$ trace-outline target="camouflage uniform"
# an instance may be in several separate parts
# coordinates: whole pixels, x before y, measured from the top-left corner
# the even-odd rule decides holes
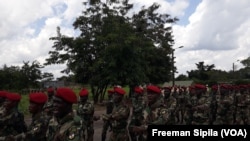
[[[108,115],[106,114],[103,115],[103,119],[104,121],[108,120],[111,122],[112,126],[112,130],[110,136],[109,141],[129,141],[129,134],[127,129],[128,123],[128,119],[130,115],[130,108],[124,103],[123,98],[126,93],[126,91],[119,87],[115,87],[114,90],[114,94],[113,98],[114,102],[114,108],[111,114]]]
[[[207,125],[209,124],[210,110],[210,104],[211,102],[209,98],[208,97],[207,93],[206,86],[200,84],[196,84],[195,86],[196,92],[196,99],[197,97],[196,105],[193,105],[192,110],[193,108],[193,118],[192,125]]]
[[[232,95],[230,95],[229,91],[229,87],[226,85],[222,85],[217,89],[220,91],[219,94],[216,99],[217,99],[217,104],[216,119],[213,124],[216,125],[232,125],[234,122],[233,114],[234,112],[234,107],[233,102],[234,104],[234,99]],[[224,89],[223,90],[223,91],[220,90]]]
[[[197,100],[197,98],[195,94],[195,90],[193,89],[196,89],[192,86],[190,86],[189,89],[189,93],[187,99],[186,110],[184,118],[185,118],[185,124],[187,125],[191,125],[193,121],[193,112],[194,114],[193,108],[196,104]]]
[[[164,104],[166,107],[169,113],[170,113],[168,123],[166,124],[171,125],[175,125],[176,123],[175,114],[177,106],[177,102],[176,98],[171,95],[171,88],[164,88]]]
[[[143,114],[143,110],[144,110],[146,105],[144,100],[143,93],[143,89],[138,87],[136,87],[135,90],[134,98],[132,99],[133,107],[131,120],[129,126],[131,127],[136,126],[140,126],[142,125],[143,117],[144,119]],[[132,132],[130,132],[130,136],[132,141],[135,141],[139,140],[140,141],[142,137],[141,135],[137,135]]]
[[[48,117],[47,118],[51,119],[53,116],[53,101],[54,89],[53,88],[49,88],[47,91],[48,99],[46,103],[45,103],[43,108],[44,112]]]
[[[81,118],[83,134],[83,137],[86,138],[87,141],[93,141],[94,130],[93,125],[94,106],[90,101],[85,102],[87,103],[83,103],[79,102],[78,104],[77,111],[78,116],[82,117]]]
[[[169,118],[170,114],[162,101],[164,101],[161,98],[157,100],[154,104],[151,105],[146,107],[144,111],[144,117],[143,124],[139,127],[143,129],[142,136],[144,137],[140,140],[142,141],[146,141],[147,139],[147,129],[148,125],[167,125],[169,121]]]
[[[52,135],[48,137],[48,140],[51,141],[83,141],[83,139],[80,128],[80,118],[78,116],[74,116],[74,112],[70,113],[62,119],[58,121],[58,125],[56,127],[52,127],[52,128],[57,130],[53,131],[55,132],[49,135]],[[50,132],[52,131],[47,131]]]
[[[112,94],[114,93],[113,90],[109,90],[108,93],[109,93],[108,98],[108,100],[106,104],[106,113],[107,115],[112,113],[114,105],[112,98]],[[109,128],[110,128],[110,132],[112,130],[112,126],[110,121],[109,120],[105,120],[103,125],[102,132],[102,141],[105,141],[106,139],[106,135]]]
[[[129,113],[130,113],[129,107],[124,104],[118,104],[120,105],[115,105],[115,106],[110,116],[110,120],[112,127],[112,129],[109,141],[116,141],[120,140],[124,141],[128,141],[129,139],[127,128],[127,121],[129,117]]]
[[[24,117],[23,113],[22,113],[16,108],[15,108],[7,115],[3,116],[0,120],[0,125],[1,127],[0,132],[0,136],[7,136],[12,135],[14,136],[27,131],[27,127],[25,121],[24,122]]]
[[[46,133],[48,125],[48,120],[47,120],[45,115],[41,113],[36,114],[33,118],[32,116],[32,121],[29,127],[28,126],[28,131],[24,133],[18,135],[14,137],[15,140],[30,141],[44,141],[48,140],[46,138]]]
[[[235,112],[236,110],[235,116],[236,114],[236,124],[240,124],[243,125],[241,124],[247,125],[249,122],[249,111],[248,107],[249,109],[250,99],[249,94],[246,88],[243,87],[245,86],[241,86],[240,85],[241,89],[240,93],[237,93],[236,96],[236,108]]]

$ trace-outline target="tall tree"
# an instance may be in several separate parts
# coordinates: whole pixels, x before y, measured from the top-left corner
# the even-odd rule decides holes
[[[51,37],[50,39],[54,41],[53,50],[49,52],[50,56],[46,61],[45,65],[61,63],[67,63],[67,68],[62,71],[67,73],[72,72],[75,76],[76,81],[83,84],[90,83],[95,102],[97,102],[100,94],[102,99],[106,89],[110,84],[128,85],[132,88],[137,85],[147,82],[159,83],[167,81],[169,79],[168,75],[170,72],[170,58],[171,48],[174,42],[172,35],[171,26],[166,26],[166,24],[171,24],[178,20],[177,18],[172,18],[167,14],[160,14],[156,12],[160,6],[156,3],[147,8],[143,7],[139,12],[129,16],[129,11],[133,10],[133,4],[131,4],[126,0],[121,1],[110,1],[105,3],[98,1],[91,1],[95,3],[83,3],[84,5],[83,15],[78,17],[73,24],[74,28],[80,30],[80,36],[75,38],[71,37],[61,36],[60,31],[57,37]]]

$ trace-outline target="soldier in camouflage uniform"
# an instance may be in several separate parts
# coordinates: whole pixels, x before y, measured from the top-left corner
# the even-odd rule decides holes
[[[50,87],[47,89],[47,93],[48,99],[43,108],[44,112],[48,117],[48,118],[52,118],[53,116],[53,97],[55,93],[55,90],[51,87]]]
[[[22,96],[16,93],[9,93],[7,94],[6,95],[6,99],[3,105],[4,107],[4,111],[3,115],[0,120],[0,128],[1,126],[0,132],[0,136],[9,136],[13,135],[14,136],[27,131],[27,127],[24,120],[24,115],[18,110],[18,106]]]
[[[112,113],[113,107],[114,107],[113,98],[114,90],[112,89],[113,90],[108,90],[108,100],[106,104],[106,113],[107,115]],[[102,141],[105,141],[106,139],[106,137],[108,129],[111,131],[112,130],[112,126],[110,121],[109,120],[105,120],[107,121],[104,121],[102,131]]]
[[[249,110],[248,108],[250,103],[250,99],[247,87],[247,85],[240,85],[239,88],[240,90],[238,94],[237,92],[236,101],[237,101],[236,104],[236,115],[235,113],[236,117],[236,123],[234,124],[241,125],[247,125],[249,121]]]
[[[74,114],[72,107],[74,103],[77,103],[77,97],[73,90],[69,88],[67,88],[61,87],[63,88],[58,88],[54,96],[53,101],[53,105],[54,109],[53,113],[58,123],[59,124],[54,127],[48,128],[47,132],[53,132],[48,136],[47,140],[52,141],[83,141],[83,140],[81,132],[81,126],[80,117]]]
[[[80,118],[81,117],[83,135],[84,140],[89,141],[93,141],[94,130],[93,125],[94,107],[93,103],[88,100],[88,97],[89,93],[87,89],[83,88],[80,92],[79,94],[80,98],[79,103],[78,101],[77,114]]]
[[[209,124],[212,125],[213,123],[216,119],[216,114],[218,105],[217,103],[216,96],[218,96],[218,87],[217,85],[213,85],[211,88],[210,95],[211,99],[210,110],[211,115],[210,113]]]
[[[165,125],[168,123],[170,114],[164,104],[164,102],[161,95],[161,91],[159,88],[159,87],[152,85],[148,85],[147,87],[148,105],[145,109],[144,112],[144,118],[143,125],[139,126],[134,126],[133,129],[129,129],[138,134],[142,134],[143,135],[143,139],[141,141],[147,140],[147,129],[148,125]]]
[[[9,141],[11,140],[15,140],[34,141],[46,141],[46,133],[48,125],[48,120],[46,115],[44,115],[43,111],[43,107],[47,100],[47,98],[46,94],[38,92],[34,93],[31,93],[29,96],[30,105],[29,106],[29,111],[32,115],[32,119],[31,123],[28,128],[28,131],[24,133],[20,134],[16,136],[9,136]]]
[[[209,98],[208,97],[207,93],[207,89],[205,85],[200,84],[196,84],[194,85],[195,89],[195,94],[197,99],[196,103],[197,104],[192,107],[193,113],[193,118],[192,125],[207,125],[209,124],[210,110],[210,104],[211,102]]]
[[[216,125],[232,125],[234,123],[234,119],[233,115],[234,111],[234,107],[233,102],[234,104],[234,99],[232,95],[230,95],[230,86],[225,84],[220,84],[218,87],[219,93],[217,94],[219,94],[216,99],[217,99],[217,104],[216,119],[213,124]]]
[[[144,119],[143,114],[143,112],[145,108],[146,105],[143,97],[143,88],[139,87],[135,87],[134,92],[134,97],[132,103],[133,107],[132,111],[132,115],[129,127],[130,128],[134,126],[140,126],[142,125],[143,117]],[[132,132],[130,132],[131,141],[138,141],[142,140],[142,136],[141,135],[137,135]]]
[[[186,126],[187,125],[191,125],[193,121],[193,114],[194,112],[192,108],[193,108],[194,105],[195,107],[197,100],[197,98],[195,94],[196,94],[195,89],[195,87],[193,86],[189,86],[187,101],[186,108],[185,116],[184,117]]]
[[[170,114],[169,116],[169,120],[167,124],[170,125],[175,125],[176,123],[175,114],[177,106],[177,102],[176,98],[171,95],[171,89],[173,88],[169,87],[163,87],[164,93],[164,103]]]
[[[109,141],[129,141],[129,134],[127,128],[128,124],[128,120],[130,113],[130,108],[124,103],[123,102],[124,95],[126,94],[126,91],[119,87],[115,87],[117,88],[114,88],[114,93],[113,98],[114,104],[114,108],[111,114],[105,114],[101,117],[104,121],[109,120],[112,124],[112,130],[111,132]]]

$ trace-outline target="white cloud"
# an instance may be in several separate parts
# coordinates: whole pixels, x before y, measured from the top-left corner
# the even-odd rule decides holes
[[[188,25],[183,26],[175,25],[173,29],[176,42],[176,47],[181,45],[185,46],[184,48],[179,50],[176,54],[177,58],[176,63],[179,73],[187,74],[185,72],[192,69],[196,69],[195,63],[203,61],[208,65],[215,64],[216,69],[220,69],[228,71],[232,69],[232,63],[236,62],[239,59],[246,59],[249,55],[248,47],[250,44],[249,39],[250,32],[249,22],[250,18],[248,15],[250,11],[249,7],[250,5],[247,0],[231,1],[225,0],[217,1],[203,0],[198,6],[193,14],[190,16]]]

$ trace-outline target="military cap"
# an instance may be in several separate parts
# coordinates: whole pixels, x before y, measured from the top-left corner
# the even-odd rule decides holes
[[[114,93],[114,90],[110,89],[108,90],[107,91],[109,95],[110,95]]]
[[[218,90],[218,86],[216,85],[214,85],[210,88],[214,91]]]
[[[150,92],[151,92],[159,94],[161,93],[161,89],[160,91],[159,87],[153,85],[149,85],[148,87],[147,85],[147,91]]]
[[[54,89],[50,87],[50,88],[47,89],[47,92],[54,92]]]
[[[6,91],[0,91],[0,97],[7,97],[5,96],[9,93]]]
[[[123,89],[119,87],[115,87],[117,88],[114,88],[114,92],[121,95],[125,95],[126,93],[127,92]]]
[[[65,87],[60,87],[62,88],[58,88],[55,95],[56,96],[61,98],[67,102],[71,103],[75,103],[77,102],[77,98],[76,95],[72,89]]]
[[[29,98],[30,102],[33,102],[39,104],[43,104],[47,102],[47,98],[48,99],[46,94],[41,92],[36,92],[38,93],[31,93],[29,94]]]
[[[11,101],[15,101],[19,102],[21,99],[21,95],[17,93],[8,93],[6,96],[7,99]]]
[[[143,93],[143,89],[140,87],[135,87],[134,90],[135,93],[142,94]]]
[[[225,84],[220,84],[220,88],[227,89],[229,89],[229,85]]]
[[[207,89],[205,85],[200,84],[196,84],[194,85],[195,89]]]
[[[87,89],[83,88],[80,92],[79,95],[82,96],[88,96],[89,93]]]

